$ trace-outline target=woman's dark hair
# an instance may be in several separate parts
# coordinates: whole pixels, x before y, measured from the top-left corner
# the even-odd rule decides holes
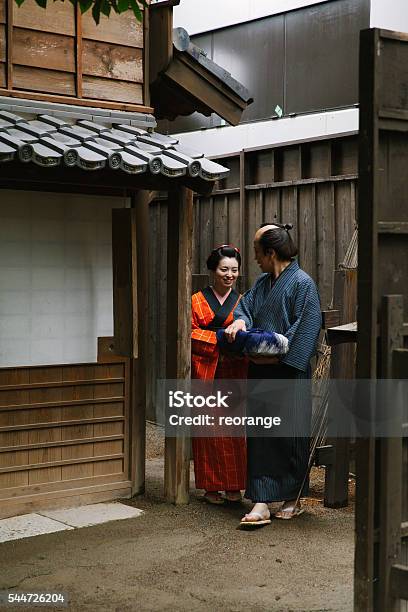
[[[290,260],[297,255],[298,251],[289,232],[293,228],[293,224],[283,224],[272,222],[274,223],[265,223],[260,226],[260,228],[264,227],[267,225],[275,225],[276,227],[266,231],[262,234],[259,240],[260,245],[264,254],[269,253],[272,249],[275,251],[277,258],[281,261],[286,261]]]
[[[226,257],[231,258],[237,259],[238,265],[239,270],[241,266],[241,256],[238,248],[231,245],[222,245],[215,248],[210,254],[206,262],[208,270],[215,272],[221,260]]]

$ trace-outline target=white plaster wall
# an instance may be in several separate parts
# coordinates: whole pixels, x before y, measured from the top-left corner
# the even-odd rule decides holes
[[[311,5],[321,3],[328,0],[207,0],[203,2],[199,0],[181,0],[180,5],[173,8],[174,27],[183,27],[191,35],[241,23],[264,17],[289,11]]]
[[[408,32],[408,0],[371,0],[370,17],[370,27],[382,28],[402,32]]]
[[[359,112],[357,108],[318,113],[286,118],[262,121],[232,126],[226,126],[180,134],[176,135],[180,142],[190,148],[201,152],[208,156],[225,155],[238,152],[243,149],[265,146],[281,145],[321,138],[328,138],[340,135],[354,134],[358,131],[359,119]]]
[[[111,209],[128,205],[124,198],[0,190],[0,367],[60,363],[94,362],[97,356],[97,337],[113,335],[111,241]]]

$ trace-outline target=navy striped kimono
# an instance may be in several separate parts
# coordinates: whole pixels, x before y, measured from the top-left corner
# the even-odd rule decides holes
[[[250,364],[248,377],[254,379],[293,379],[287,395],[271,399],[270,413],[276,415],[278,411],[293,428],[293,437],[258,437],[248,438],[248,476],[245,496],[255,502],[269,502],[296,499],[307,470],[309,450],[309,438],[298,434],[305,429],[304,423],[310,421],[311,409],[311,395],[305,392],[305,379],[310,378],[310,359],[314,355],[321,326],[321,310],[319,297],[315,283],[299,266],[295,259],[274,281],[270,274],[262,274],[251,289],[245,293],[234,312],[234,319],[241,319],[245,321],[247,329],[256,328],[285,335],[289,342],[289,349],[278,365],[262,365]],[[308,482],[302,490],[302,495],[307,494]]]

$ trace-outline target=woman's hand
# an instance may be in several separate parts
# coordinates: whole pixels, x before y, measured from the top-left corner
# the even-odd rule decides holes
[[[241,331],[246,331],[246,325],[244,320],[238,319],[226,328],[224,334],[228,342],[231,343],[235,340],[236,334],[238,331],[243,330]]]

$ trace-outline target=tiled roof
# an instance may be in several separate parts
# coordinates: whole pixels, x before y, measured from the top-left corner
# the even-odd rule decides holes
[[[236,79],[225,69],[208,57],[206,52],[191,41],[188,32],[183,28],[179,27],[173,29],[173,45],[178,52],[185,53],[195,60],[209,72],[216,77],[228,88],[238,96],[248,105],[253,102],[252,96],[247,88]]]
[[[79,119],[56,112],[47,114],[46,109],[38,114],[7,111],[0,107],[0,163],[16,159],[24,163],[32,162],[42,167],[52,167],[63,165],[68,168],[76,166],[86,170],[98,170],[106,167],[132,174],[139,174],[147,172],[173,177],[186,176],[199,177],[207,181],[215,181],[228,175],[229,170],[219,164],[205,158],[203,154],[187,150],[181,146],[176,138],[157,133],[152,130],[134,126],[130,121],[121,121],[120,112],[117,117],[103,118],[100,123],[92,117]]]

